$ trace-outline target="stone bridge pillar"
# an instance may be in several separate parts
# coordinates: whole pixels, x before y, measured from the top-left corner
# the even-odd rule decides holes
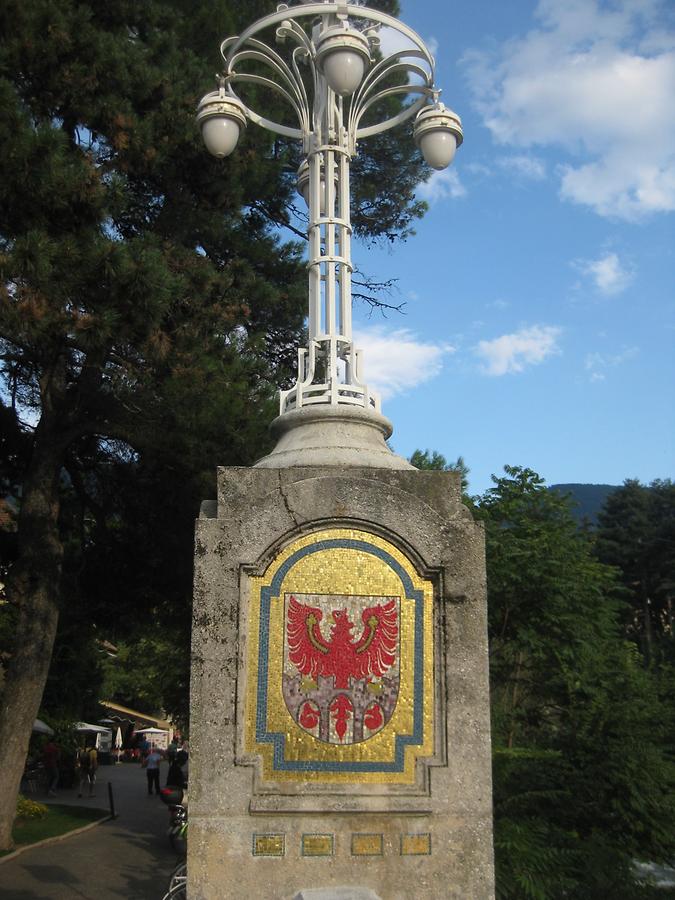
[[[217,504],[207,504],[197,524],[192,666],[189,857],[189,900],[338,900],[427,900],[489,900],[494,897],[484,543],[482,530],[462,503],[456,473],[354,466],[294,466],[287,468],[220,468]]]

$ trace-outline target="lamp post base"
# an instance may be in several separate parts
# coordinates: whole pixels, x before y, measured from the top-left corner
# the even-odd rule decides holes
[[[278,439],[273,452],[254,463],[256,468],[286,468],[300,466],[354,466],[390,469],[414,469],[408,461],[392,452],[385,442],[392,434],[392,424],[382,414],[359,407],[327,405],[316,405],[303,407],[278,417],[271,424],[272,435]]]

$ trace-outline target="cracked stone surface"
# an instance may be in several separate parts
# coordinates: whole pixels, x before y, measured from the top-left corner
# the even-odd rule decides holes
[[[218,471],[217,505],[205,505],[196,528],[192,654],[189,885],[190,900],[237,900],[250,896],[265,900],[417,900],[494,900],[484,532],[462,503],[457,473],[330,465],[280,468],[227,468]],[[435,583],[436,719],[437,749],[428,764],[419,765],[414,786],[348,784],[343,791],[301,782],[258,788],[254,769],[243,753],[244,696],[248,636],[246,630],[249,576],[262,572],[283,547],[302,534],[329,527],[356,527],[382,535],[401,549],[420,572]],[[334,854],[329,857],[302,857],[301,834],[333,834]],[[252,834],[284,834],[284,856],[277,858],[253,856]],[[383,834],[382,856],[355,857],[350,851],[353,833]],[[401,835],[430,833],[429,855],[402,856]]]

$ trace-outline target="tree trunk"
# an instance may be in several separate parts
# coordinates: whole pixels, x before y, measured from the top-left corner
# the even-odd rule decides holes
[[[39,708],[49,668],[58,619],[58,606],[63,550],[59,532],[59,480],[64,452],[55,432],[48,426],[51,415],[44,412],[36,432],[33,453],[24,482],[18,524],[19,547],[17,560],[12,567],[8,581],[8,599],[18,607],[19,615],[13,652],[6,676],[0,706],[0,745],[4,762],[0,770],[0,850],[11,848],[11,835],[20,783],[33,724]]]

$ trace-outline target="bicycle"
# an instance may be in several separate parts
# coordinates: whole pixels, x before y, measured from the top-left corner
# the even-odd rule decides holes
[[[173,850],[182,856],[185,856],[187,851],[187,830],[188,826],[187,811],[182,805],[176,805],[171,807],[171,820],[168,831],[169,840]]]
[[[166,893],[162,899],[163,900],[187,900],[186,883],[181,884],[177,884]]]
[[[169,886],[169,891],[177,884],[185,884],[187,877],[187,861],[181,861],[175,867],[170,877]]]
[[[174,869],[170,877],[167,893],[164,895],[163,900],[187,900],[186,888],[187,880],[187,865],[184,861],[178,863]]]

